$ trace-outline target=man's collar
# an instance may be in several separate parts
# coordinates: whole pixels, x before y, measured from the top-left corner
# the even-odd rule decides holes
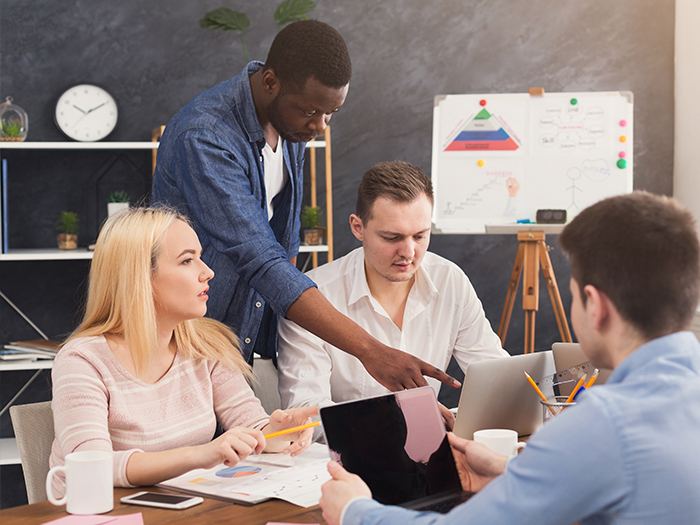
[[[265,139],[264,132],[258,119],[250,81],[250,77],[264,66],[265,63],[258,61],[249,62],[239,76],[241,77],[237,87],[236,99],[245,101],[244,103],[237,105],[236,110],[238,113],[248,140],[251,142],[259,142]]]

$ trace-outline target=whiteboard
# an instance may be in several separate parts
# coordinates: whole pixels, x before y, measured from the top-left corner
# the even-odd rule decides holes
[[[513,224],[520,220],[535,221],[537,209],[566,209],[568,221],[586,207],[606,197],[631,192],[633,187],[633,97],[631,92],[589,92],[585,93],[548,93],[537,96],[525,94],[440,95],[435,98],[433,121],[432,174],[435,198],[433,221],[435,233],[485,233],[487,225]]]

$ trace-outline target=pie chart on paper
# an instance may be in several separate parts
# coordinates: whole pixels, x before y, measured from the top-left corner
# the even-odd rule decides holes
[[[253,466],[238,466],[236,467],[228,468],[217,471],[215,475],[219,477],[230,478],[238,478],[255,475],[261,471],[261,468]]]

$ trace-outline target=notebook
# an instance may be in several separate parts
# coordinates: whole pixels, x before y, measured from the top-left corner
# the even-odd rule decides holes
[[[523,372],[527,372],[535,380],[555,373],[555,366],[551,350],[504,358],[478,361],[470,364],[465,375],[454,430],[455,435],[471,440],[475,431],[483,429],[497,428],[517,430],[519,437],[533,434],[543,423],[542,408],[539,397],[527,380]]]
[[[463,491],[434,391],[428,386],[320,408],[320,416],[331,458],[362,478],[370,488],[374,499],[383,504],[398,505],[412,509],[445,512],[469,498],[473,493]]]

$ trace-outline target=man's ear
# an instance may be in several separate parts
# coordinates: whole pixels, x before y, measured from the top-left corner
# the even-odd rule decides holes
[[[608,325],[610,318],[612,304],[609,298],[602,292],[592,285],[586,285],[583,290],[586,297],[585,311],[589,321],[589,326],[597,331],[604,331]]]
[[[264,92],[268,95],[274,98],[278,94],[280,87],[280,82],[278,78],[272,69],[268,69],[262,72],[262,79],[261,81]]]
[[[349,222],[353,235],[361,242],[363,242],[364,234],[363,235],[364,228],[363,223],[359,216],[355,214],[351,214],[349,218]]]

